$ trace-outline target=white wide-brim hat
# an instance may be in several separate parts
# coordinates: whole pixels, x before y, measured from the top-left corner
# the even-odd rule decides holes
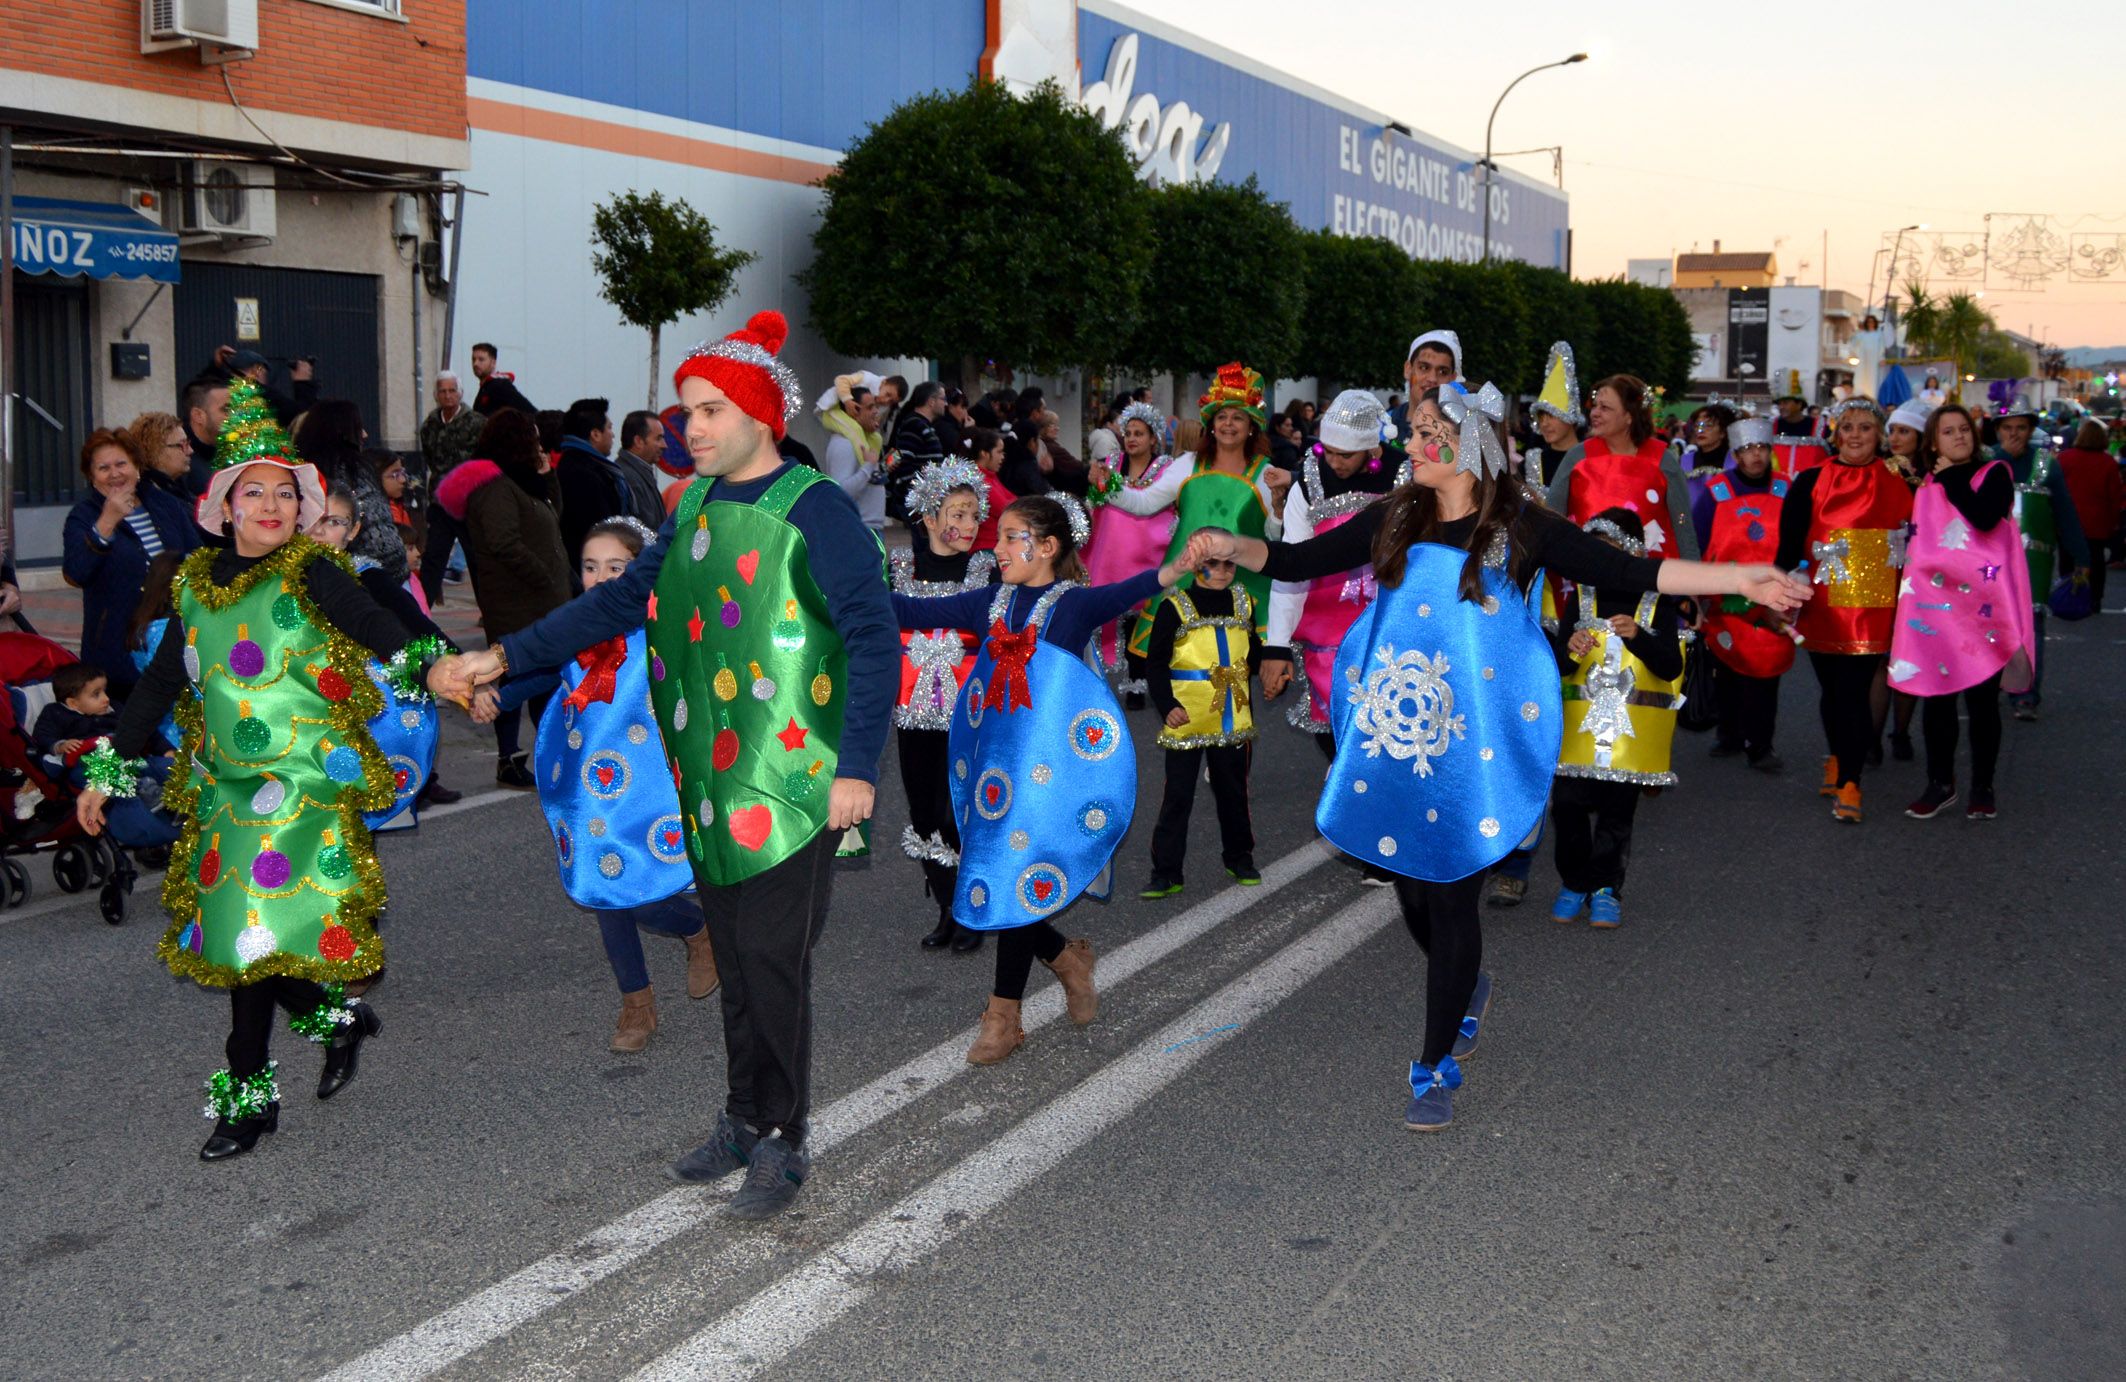
[[[256,467],[269,467],[294,477],[298,490],[299,504],[296,526],[297,532],[307,532],[326,512],[325,492],[316,466],[306,462],[292,464],[280,458],[264,457],[241,464],[231,465],[214,472],[206,491],[197,502],[195,515],[198,525],[210,534],[221,535],[226,532],[225,509],[229,493],[243,474]]]

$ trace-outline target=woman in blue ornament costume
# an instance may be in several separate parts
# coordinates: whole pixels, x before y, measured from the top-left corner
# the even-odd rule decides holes
[[[1208,534],[1194,557],[1230,557],[1279,581],[1304,582],[1371,564],[1379,594],[1348,631],[1335,660],[1334,757],[1316,819],[1331,844],[1393,874],[1406,926],[1428,958],[1427,1011],[1421,1052],[1411,1066],[1406,1128],[1434,1132],[1452,1121],[1450,1090],[1463,1082],[1457,1058],[1473,1049],[1491,986],[1481,967],[1480,892],[1486,871],[1529,833],[1543,811],[1562,736],[1560,681],[1530,594],[1543,570],[1599,588],[1694,595],[1739,594],[1781,610],[1799,606],[1810,588],[1771,566],[1728,566],[1634,557],[1589,536],[1539,504],[1511,474],[1497,432],[1505,400],[1491,384],[1472,395],[1452,385],[1426,393],[1411,412],[1411,480],[1330,533],[1295,545]]]
[[[640,930],[682,938],[687,946],[687,996],[704,1000],[720,986],[712,945],[693,887],[681,808],[650,697],[650,653],[645,629],[637,628],[587,647],[557,673],[521,676],[475,694],[472,718],[484,724],[536,697],[552,693],[539,722],[532,760],[537,791],[553,842],[562,885],[570,900],[596,915],[605,952],[623,998],[609,1050],[617,1054],[641,1053],[658,1024]],[[656,536],[645,525],[625,517],[596,522],[586,533],[579,569],[585,592],[621,576]]]
[[[1173,585],[1194,568],[1192,546],[1176,561],[1116,583],[1084,588],[1078,550],[1087,528],[1083,511],[1050,496],[1019,498],[1001,514],[996,558],[1002,586],[931,599],[894,594],[895,613],[904,629],[966,629],[987,635],[954,709],[949,730],[950,787],[961,839],[953,911],[959,926],[998,933],[995,985],[967,1060],[978,1065],[996,1064],[1024,1043],[1019,1009],[1034,958],[1057,974],[1072,1022],[1087,1024],[1097,1015],[1093,950],[1087,939],[1067,939],[1051,921],[1102,875],[1128,829],[1135,805],[1136,760],[1121,712],[1107,683],[1086,661],[1086,649],[1100,627]]]

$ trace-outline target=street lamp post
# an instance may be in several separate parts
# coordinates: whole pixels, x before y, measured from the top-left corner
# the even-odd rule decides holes
[[[1484,204],[1483,229],[1483,261],[1488,263],[1490,255],[1491,206],[1490,195],[1493,174],[1492,159],[1493,128],[1497,112],[1507,95],[1522,81],[1540,71],[1574,64],[1585,61],[1589,55],[1583,52],[1574,54],[1565,59],[1535,67],[1515,78],[1505,89],[1495,103],[1487,122],[1485,144],[1483,190]]]
[[[1883,306],[1883,328],[1885,332],[1885,356],[1902,359],[1904,352],[1896,343],[1895,308],[1897,286],[1895,277],[1898,270],[1903,234],[1913,231],[1923,231],[1928,228],[1924,222],[1899,228],[1895,235],[1890,263],[1885,276],[1885,296]]]

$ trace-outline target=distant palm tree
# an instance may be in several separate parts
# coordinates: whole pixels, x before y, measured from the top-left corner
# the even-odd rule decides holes
[[[1928,292],[1923,282],[1915,280],[1906,285],[1907,305],[1902,315],[1902,325],[1905,339],[1915,353],[1929,355],[1937,353],[1940,348],[1938,339],[1941,323],[1941,305]]]
[[[1976,365],[1981,338],[1995,323],[1979,304],[1977,296],[1964,292],[1948,294],[1941,304],[1937,338],[1939,348],[1952,356],[1959,380]]]

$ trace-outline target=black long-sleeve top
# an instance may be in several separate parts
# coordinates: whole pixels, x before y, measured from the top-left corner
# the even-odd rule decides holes
[[[1651,625],[1640,625],[1637,633],[1624,641],[1624,646],[1656,676],[1669,681],[1681,675],[1685,657],[1681,640],[1683,601],[1664,595],[1657,602]],[[1579,663],[1568,650],[1569,641],[1592,593],[1592,617],[1606,620],[1621,613],[1635,617],[1642,592],[1597,589],[1591,592],[1583,586],[1568,604],[1553,641],[1561,673],[1569,676]]]
[[[382,660],[388,660],[410,641],[406,627],[367,593],[360,581],[326,556],[313,558],[305,573],[308,595],[326,622]],[[183,650],[187,641],[181,627],[167,630],[125,705],[113,741],[113,748],[124,759],[140,756],[167,712],[190,687],[183,662]],[[264,557],[242,557],[232,549],[217,551],[210,574],[217,584],[227,586]]]
[[[1163,599],[1158,603],[1148,637],[1146,682],[1149,699],[1162,718],[1180,705],[1172,693],[1171,661],[1181,622],[1179,610],[1171,599]],[[1235,609],[1233,585],[1219,591],[1206,588],[1198,581],[1187,593],[1199,616],[1207,618],[1231,617]],[[1246,663],[1252,675],[1259,670],[1263,649],[1250,630],[1239,630],[1235,635],[1247,643]]]
[[[1523,511],[1523,540],[1513,554],[1513,577],[1523,590],[1536,568],[1540,567],[1568,580],[1618,592],[1658,590],[1660,560],[1632,555],[1580,530],[1559,514],[1532,505]],[[1302,582],[1369,565],[1373,542],[1389,504],[1385,501],[1360,510],[1352,519],[1321,535],[1296,544],[1268,542],[1269,557],[1262,570],[1275,581]],[[1431,540],[1446,546],[1466,549],[1477,527],[1474,514],[1441,524]]]

